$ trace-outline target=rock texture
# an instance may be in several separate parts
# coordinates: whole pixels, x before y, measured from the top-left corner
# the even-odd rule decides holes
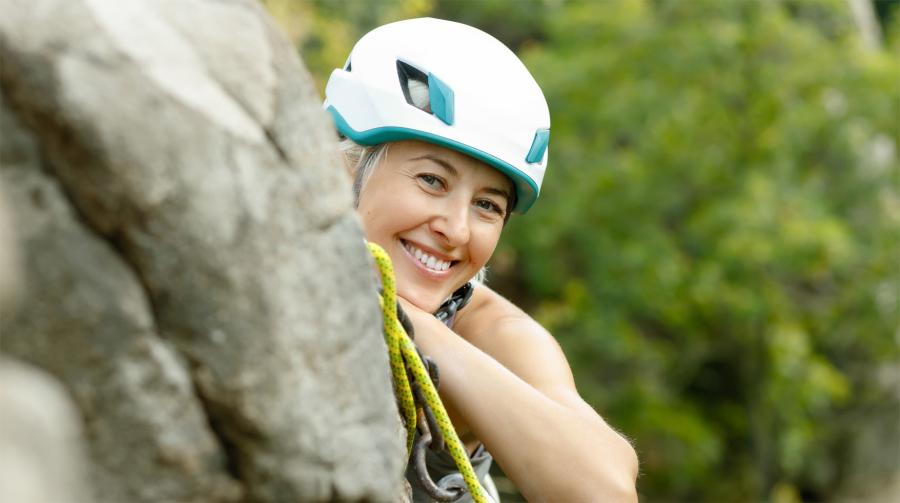
[[[4,315],[12,311],[15,300],[15,293],[19,290],[20,276],[20,259],[18,249],[3,185],[0,177],[0,321]],[[4,130],[0,127],[0,137],[4,135]],[[0,101],[0,109],[4,105]]]
[[[371,272],[332,130],[307,74],[291,48],[254,1],[0,0],[1,179],[22,245],[23,285],[16,312],[2,319],[2,351],[45,368],[63,382],[80,410],[88,443],[92,484],[100,501],[259,501],[390,500],[398,497],[403,460]]]
[[[27,503],[57,503],[63,501],[87,501],[91,499],[84,470],[84,459],[79,417],[69,397],[55,379],[38,369],[0,357],[0,405],[3,411],[3,420],[0,424],[0,501]]]

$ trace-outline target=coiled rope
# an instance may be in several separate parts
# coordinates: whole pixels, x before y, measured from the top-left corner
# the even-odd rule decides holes
[[[412,455],[415,432],[420,412],[424,415],[433,416],[446,444],[445,444],[475,503],[488,503],[490,498],[480,484],[466,452],[454,429],[444,406],[415,346],[398,319],[396,295],[396,286],[392,264],[388,254],[378,244],[367,242],[368,247],[374,259],[380,273],[382,285],[382,293],[379,300],[382,309],[385,339],[388,347],[390,365],[398,404],[407,434],[407,457]],[[417,406],[413,392],[414,387],[425,403]],[[430,409],[431,414],[426,414],[423,410]]]

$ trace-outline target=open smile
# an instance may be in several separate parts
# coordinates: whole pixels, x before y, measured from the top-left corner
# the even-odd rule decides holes
[[[418,265],[427,272],[443,276],[447,274],[451,268],[459,262],[448,257],[440,256],[436,253],[427,251],[408,241],[401,239],[401,244],[410,257]]]

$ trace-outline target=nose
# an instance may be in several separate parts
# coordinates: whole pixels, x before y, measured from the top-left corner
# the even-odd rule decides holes
[[[456,247],[464,245],[468,243],[470,236],[469,219],[469,206],[467,201],[462,201],[455,198],[446,200],[440,205],[439,210],[430,223],[431,230],[440,236],[449,247]]]

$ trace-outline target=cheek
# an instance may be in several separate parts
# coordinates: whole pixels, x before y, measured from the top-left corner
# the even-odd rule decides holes
[[[357,213],[361,221],[364,233],[368,239],[377,241],[380,234],[384,232],[386,221],[385,215],[389,213],[385,208],[386,201],[381,197],[377,191],[372,193],[368,187],[362,191],[357,209]],[[370,181],[370,186],[372,185],[372,181]]]
[[[492,255],[498,243],[500,235],[500,228],[495,228],[491,227],[479,231],[478,235],[472,240],[472,244],[470,249],[470,253],[474,262],[478,263],[479,269],[485,265]]]
[[[389,248],[390,238],[390,230],[383,218],[380,218],[378,212],[360,212],[359,216],[361,221],[363,234],[366,240],[376,243],[387,249]]]
[[[367,239],[371,239],[371,235],[373,231],[374,225],[373,213],[369,210],[365,204],[361,203],[356,209],[356,211],[361,223],[362,229]]]
[[[383,246],[387,244],[383,242],[390,230],[388,223],[378,212],[370,211],[362,211],[360,214],[364,236],[369,240],[377,242]]]
[[[384,246],[387,246],[393,235],[408,229],[412,224],[411,216],[418,213],[410,208],[408,204],[404,204],[407,198],[399,197],[382,198],[374,197],[367,199],[361,199],[357,212],[360,218],[364,233],[367,239],[378,242]]]

